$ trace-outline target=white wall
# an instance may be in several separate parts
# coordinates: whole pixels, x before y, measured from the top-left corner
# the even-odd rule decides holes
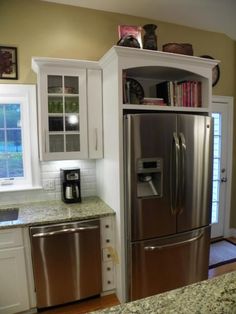
[[[0,192],[0,205],[7,204],[17,204],[21,203],[30,202],[52,200],[57,200],[61,199],[60,180],[60,168],[72,167],[76,167],[80,168],[81,174],[81,194],[82,198],[84,197],[97,195],[96,186],[96,162],[93,160],[80,160],[76,161],[60,161],[40,162],[42,188],[48,180],[53,180],[54,184],[54,190],[44,190],[43,188],[39,190],[22,191],[8,192]]]

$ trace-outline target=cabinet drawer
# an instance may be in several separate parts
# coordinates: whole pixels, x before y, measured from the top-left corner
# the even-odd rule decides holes
[[[102,258],[103,262],[112,261],[112,253],[110,248],[103,248],[102,251]]]
[[[113,289],[114,289],[115,285],[114,280],[114,267],[113,262],[104,262],[102,265],[103,281],[102,286],[103,284],[103,291],[107,291]]]
[[[108,217],[101,219],[101,246],[104,247],[112,246],[114,243],[114,233],[113,222],[113,218],[111,217]]]
[[[23,245],[23,242],[22,229],[18,228],[19,229],[6,229],[0,230],[0,249],[7,248],[9,248]]]

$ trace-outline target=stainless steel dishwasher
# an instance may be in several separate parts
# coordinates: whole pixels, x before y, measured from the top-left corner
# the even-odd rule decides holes
[[[37,308],[43,308],[71,302],[93,296],[101,293],[101,258],[100,235],[100,220],[91,220],[89,221],[67,223],[33,227],[30,228],[30,232],[33,266],[37,303]]]

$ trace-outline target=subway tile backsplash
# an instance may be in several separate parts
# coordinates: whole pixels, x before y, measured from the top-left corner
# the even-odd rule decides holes
[[[61,199],[60,171],[60,168],[75,167],[80,168],[81,178],[81,197],[93,196],[97,194],[96,189],[96,160],[83,160],[73,161],[58,161],[40,162],[42,189],[38,190],[23,191],[5,192],[0,193],[0,205],[9,204],[14,204],[37,201],[50,200],[57,200]],[[52,189],[47,189],[50,182]]]

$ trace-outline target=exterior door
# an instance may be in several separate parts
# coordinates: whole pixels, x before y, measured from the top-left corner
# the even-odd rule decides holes
[[[233,99],[230,97],[213,96],[212,115],[214,119],[214,154],[213,158],[214,162],[213,173],[213,183],[212,206],[212,215],[211,219],[212,225],[211,237],[214,238],[224,236],[229,236],[229,219],[230,211],[231,189],[232,159],[232,149],[233,141],[232,143],[233,125]]]
[[[212,137],[213,133],[212,126],[212,119],[209,117],[193,115],[178,115],[178,132],[180,147],[180,166],[179,175],[180,179],[179,186],[180,195],[179,200],[179,213],[177,217],[177,231],[180,232],[202,227],[210,224],[210,215],[212,187],[211,188],[212,168]]]

